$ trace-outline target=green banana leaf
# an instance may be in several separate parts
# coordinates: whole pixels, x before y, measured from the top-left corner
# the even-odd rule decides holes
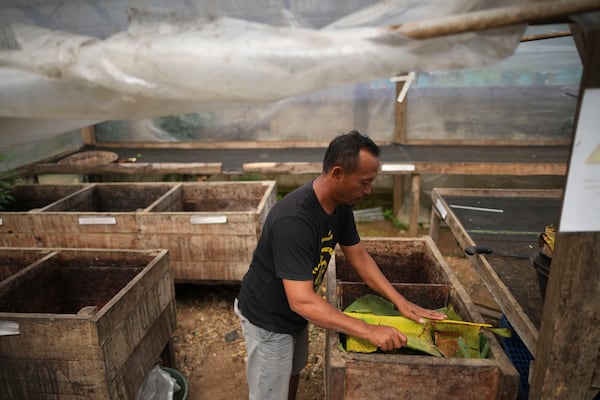
[[[481,333],[481,329],[486,329],[495,334],[504,337],[511,337],[512,331],[507,328],[495,328],[487,324],[464,322],[452,305],[436,310],[447,315],[448,319],[443,321],[429,320],[423,325],[401,316],[392,303],[377,295],[370,294],[357,299],[343,311],[348,315],[362,320],[370,324],[394,326],[408,338],[407,348],[435,356],[479,358],[486,358],[489,350],[489,344],[487,338]],[[372,353],[378,348],[366,340],[354,337],[347,336],[343,351]]]

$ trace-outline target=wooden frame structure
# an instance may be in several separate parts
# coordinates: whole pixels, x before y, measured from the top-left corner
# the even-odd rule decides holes
[[[600,389],[600,364],[597,360],[600,343],[598,332],[600,301],[597,295],[597,288],[600,281],[600,232],[564,233],[558,232],[556,245],[536,351],[536,361],[532,371],[530,399],[591,399]],[[416,38],[487,29],[521,23],[551,21],[555,22],[557,18],[600,9],[600,2],[596,0],[555,0],[542,3],[542,7],[536,4],[473,13],[456,20],[451,18],[418,24],[408,24],[399,28],[399,32]],[[580,94],[587,88],[600,88],[600,26],[592,22],[591,26],[572,25],[571,29],[584,66]],[[401,186],[399,181],[403,175],[412,175],[413,204],[418,204],[415,199],[419,194],[420,180],[419,175],[426,171],[433,172],[433,163],[419,166],[415,164],[414,170],[394,172],[396,182],[395,195],[400,198]],[[436,165],[438,173],[468,173],[478,166],[465,162],[452,165],[446,163]],[[291,173],[316,173],[315,165],[293,166],[263,166],[264,172],[277,170],[280,174],[287,170]],[[517,174],[534,174],[539,164],[520,166],[507,162],[505,167]],[[541,167],[544,175],[551,174],[563,175],[566,171],[566,163]],[[143,167],[154,173],[174,173],[175,171],[152,165]],[[55,167],[39,165],[30,170],[36,173],[49,172]],[[177,164],[174,168],[180,172],[207,174],[206,170],[186,170]],[[130,171],[135,168],[118,165],[119,172]],[[415,218],[411,216],[411,231],[416,232]],[[479,169],[477,173],[490,172],[490,164],[485,163],[485,171]],[[247,165],[247,171],[257,171],[257,166]],[[504,174],[508,172],[498,166],[496,172]],[[112,167],[106,168],[105,173],[112,173]],[[530,167],[534,170],[524,170],[519,167]],[[76,170],[83,173],[84,168]],[[70,168],[69,173],[77,171]],[[100,172],[96,168],[92,173]]]

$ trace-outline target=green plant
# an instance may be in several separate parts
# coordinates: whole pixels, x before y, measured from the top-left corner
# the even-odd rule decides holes
[[[5,210],[6,206],[15,201],[15,200],[11,193],[12,186],[14,185],[15,181],[14,173],[10,170],[0,172],[0,210]],[[6,158],[0,154],[0,161],[2,161]]]
[[[395,216],[392,209],[388,208],[387,208],[383,210],[383,215],[385,219],[386,220],[391,222],[394,227],[395,228],[399,230],[404,230],[408,229],[408,225],[406,222],[398,220]]]

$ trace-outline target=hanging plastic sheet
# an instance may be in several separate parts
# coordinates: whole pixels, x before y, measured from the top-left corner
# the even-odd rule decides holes
[[[410,39],[399,28],[405,23],[488,8],[488,1],[460,0],[449,5],[439,1],[397,1],[366,4],[354,3],[348,15],[324,14],[337,19],[320,21],[322,25],[315,29],[314,14],[303,13],[294,2],[268,7],[261,20],[257,7],[262,2],[236,8],[229,2],[209,2],[210,7],[200,7],[198,2],[191,1],[192,7],[178,3],[166,10],[129,9],[127,29],[111,33],[106,27],[107,21],[122,21],[125,2],[114,0],[104,7],[100,1],[78,1],[54,2],[53,29],[12,21],[33,22],[22,16],[45,5],[36,5],[4,7],[10,23],[2,31],[0,58],[0,116],[8,117],[98,120],[127,119],[212,110],[222,105],[271,102],[328,88],[389,78],[399,73],[456,69],[490,64],[511,55],[519,42],[524,26],[465,33],[428,39]],[[71,10],[78,6],[84,19],[89,15],[100,20],[97,36],[60,30],[62,13],[66,22],[78,16]],[[336,9],[337,1],[324,2],[326,10]],[[106,13],[103,19],[93,14],[99,8]],[[254,20],[240,18],[247,12]]]

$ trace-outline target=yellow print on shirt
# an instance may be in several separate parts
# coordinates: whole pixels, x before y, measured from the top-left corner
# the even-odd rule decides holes
[[[323,246],[321,249],[321,253],[320,258],[318,264],[314,267],[312,272],[313,276],[313,290],[317,291],[322,282],[329,262],[334,253],[334,248],[330,246]],[[331,242],[333,239],[333,235],[331,231],[321,240],[322,243]]]

